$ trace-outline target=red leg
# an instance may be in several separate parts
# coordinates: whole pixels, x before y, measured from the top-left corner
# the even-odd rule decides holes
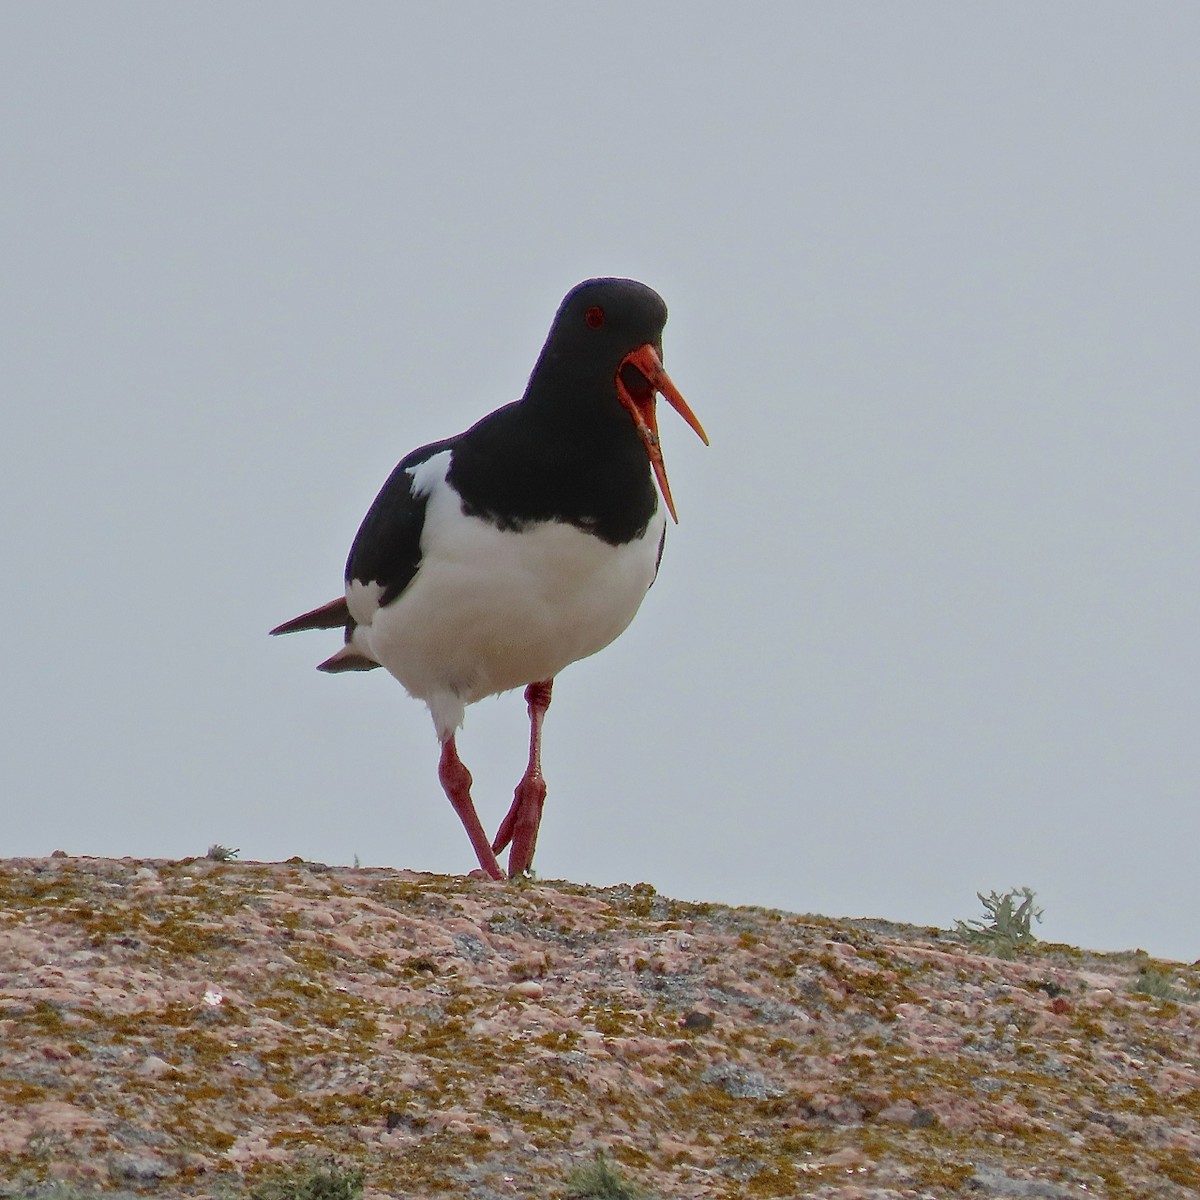
[[[452,734],[443,744],[439,768],[439,779],[452,805],[459,816],[475,850],[481,868],[493,879],[503,879],[504,875],[478,818],[470,793],[472,776],[458,755]]]
[[[553,679],[530,684],[525,691],[531,725],[529,761],[526,771],[515,791],[512,804],[492,844],[492,850],[498,853],[512,842],[509,864],[509,877],[515,877],[529,870],[533,858],[546,790],[541,768],[540,753],[541,730],[544,717],[550,704]]]

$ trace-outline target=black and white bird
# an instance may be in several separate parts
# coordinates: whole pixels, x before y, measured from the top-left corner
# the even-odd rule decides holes
[[[659,442],[655,396],[661,394],[707,444],[707,435],[663,368],[661,340],[668,310],[657,293],[637,281],[606,278],[585,281],[566,294],[521,399],[493,411],[464,433],[414,450],[394,469],[362,522],[346,563],[344,596],[275,628],[272,633],[344,627],[345,645],[317,668],[330,673],[384,668],[429,708],[441,746],[439,780],[469,835],[482,870],[496,880],[504,877],[496,856],[511,844],[509,877],[530,870],[546,791],[540,764],[541,730],[555,677],[563,668],[604,648],[629,626],[656,575],[665,540],[665,509],[676,519]],[[471,800],[471,777],[454,744],[468,704],[524,686],[531,726],[529,764],[495,838],[488,839]]]

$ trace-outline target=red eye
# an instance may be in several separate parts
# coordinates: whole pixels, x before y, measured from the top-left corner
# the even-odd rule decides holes
[[[585,315],[586,324],[593,329],[599,329],[604,326],[605,316],[603,308],[596,306],[592,306],[586,310]]]

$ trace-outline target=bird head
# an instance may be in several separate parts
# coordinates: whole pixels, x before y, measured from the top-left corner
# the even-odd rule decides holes
[[[656,400],[660,394],[707,445],[707,434],[662,365],[662,333],[667,317],[666,305],[654,290],[632,279],[601,278],[584,281],[571,290],[562,302],[531,381],[531,390],[540,373],[570,378],[600,405],[617,404],[626,411],[640,437],[667,508],[674,520],[678,521],[664,465],[657,423]]]

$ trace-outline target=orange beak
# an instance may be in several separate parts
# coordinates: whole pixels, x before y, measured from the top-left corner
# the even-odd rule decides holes
[[[659,352],[654,345],[647,343],[625,356],[617,370],[616,387],[619,400],[630,413],[644,444],[666,506],[673,520],[678,521],[663,462],[656,418],[656,394],[660,393],[708,446],[709,440],[702,426],[664,369]]]

